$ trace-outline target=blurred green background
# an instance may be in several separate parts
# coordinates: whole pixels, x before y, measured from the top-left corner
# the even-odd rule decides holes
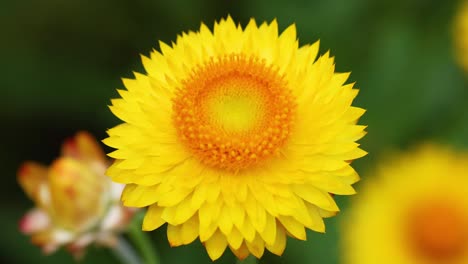
[[[147,54],[160,40],[171,42],[180,31],[197,30],[202,20],[211,27],[214,21],[229,14],[244,25],[252,16],[261,21],[277,18],[281,29],[296,22],[301,45],[321,39],[321,53],[329,50],[336,57],[337,71],[352,71],[351,80],[356,82],[361,91],[354,104],[368,109],[360,124],[368,124],[368,134],[361,142],[368,156],[354,163],[364,180],[371,176],[365,174],[385,152],[395,149],[401,149],[431,139],[463,148],[468,146],[468,78],[455,62],[452,25],[458,1],[422,0],[306,0],[284,1],[260,0],[57,0],[0,0],[0,85],[1,89],[0,106],[1,135],[0,164],[2,169],[0,235],[0,262],[5,263],[66,263],[74,260],[63,250],[47,258],[17,230],[17,221],[32,205],[16,183],[16,170],[23,160],[36,160],[49,164],[58,154],[62,140],[80,130],[88,130],[102,140],[105,136],[105,130],[119,123],[107,108],[110,98],[117,97],[116,88],[122,88],[120,77],[132,77],[132,71],[142,72],[139,54]],[[309,232],[307,242],[290,240],[282,258],[267,254],[260,263],[340,263],[338,223],[346,220],[339,216],[328,220],[326,235]],[[199,242],[179,248],[169,248],[163,228],[151,234],[161,255],[162,263],[212,263]],[[112,254],[104,249],[92,248],[81,263],[117,262]],[[226,253],[217,263],[235,263],[232,254]],[[338,201],[344,212],[349,202],[348,198],[339,197]]]

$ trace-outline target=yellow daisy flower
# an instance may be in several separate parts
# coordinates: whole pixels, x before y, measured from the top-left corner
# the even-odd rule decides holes
[[[167,235],[171,246],[189,244],[198,237],[213,260],[219,258],[228,246],[238,258],[243,259],[251,253],[257,257],[262,257],[265,248],[279,256],[284,252],[287,234],[301,240],[306,240],[305,227],[320,232],[325,230],[322,218],[335,215],[339,210],[330,194],[355,194],[351,185],[360,179],[349,162],[366,154],[354,143],[365,134],[364,127],[356,125],[357,119],[364,113],[363,109],[350,106],[357,93],[352,84],[344,85],[349,73],[334,74],[334,62],[327,52],[314,62],[319,47],[318,43],[299,47],[296,37],[296,27],[292,25],[279,35],[276,21],[258,26],[253,18],[244,29],[229,17],[216,23],[212,32],[203,23],[198,32],[182,33],[170,47],[160,41],[160,49],[141,59],[148,75],[135,73],[135,79],[123,79],[126,90],[118,90],[123,99],[112,100],[111,111],[125,123],[108,130],[109,137],[103,141],[117,150],[108,155],[117,160],[106,172],[114,181],[127,184],[122,195],[124,206],[149,207],[143,222],[143,230],[153,230],[167,223]]]
[[[468,1],[464,0],[462,3],[455,18],[455,45],[457,58],[459,62],[468,74]]]
[[[468,264],[468,153],[461,154],[455,153],[444,147],[428,145],[404,155],[396,159],[386,160],[377,171],[378,178],[373,181],[369,180],[362,190],[351,210],[343,229],[345,236],[344,243],[345,263],[354,264],[396,263],[401,264]]]

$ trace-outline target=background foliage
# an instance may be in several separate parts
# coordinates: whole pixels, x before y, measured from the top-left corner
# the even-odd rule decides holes
[[[58,263],[71,262],[72,258],[63,251],[46,258],[17,229],[17,221],[32,204],[24,195],[16,182],[16,171],[21,162],[27,159],[50,163],[58,154],[62,140],[80,130],[89,130],[100,139],[105,138],[105,130],[120,122],[107,109],[110,98],[117,97],[116,88],[123,88],[119,77],[132,77],[132,71],[142,71],[139,54],[147,54],[161,40],[168,42],[175,40],[175,35],[185,30],[196,30],[202,20],[211,27],[214,20],[230,14],[245,26],[250,16],[260,21],[270,21],[276,17],[282,30],[291,23],[296,23],[301,45],[321,39],[321,53],[329,50],[336,55],[337,71],[352,71],[351,81],[356,81],[361,90],[355,104],[368,110],[360,123],[369,125],[368,134],[361,142],[370,155],[354,163],[364,180],[373,176],[366,173],[385,153],[397,149],[403,149],[429,139],[468,148],[468,80],[454,60],[452,21],[457,5],[457,1],[423,0],[297,0],[293,1],[253,0],[54,0],[0,0],[0,92],[0,111],[1,131],[0,165],[2,169],[1,195],[0,240],[0,262],[5,263]],[[339,221],[346,221],[344,216],[327,220],[327,235],[309,233],[307,242],[289,240],[285,255],[281,258],[266,254],[262,263],[339,263]],[[164,229],[151,233],[164,263],[212,263],[199,242],[183,247],[169,248]],[[94,248],[87,254],[82,263],[116,262],[108,251]],[[218,263],[234,263],[233,255],[226,253]],[[348,198],[338,198],[344,212],[349,203]]]

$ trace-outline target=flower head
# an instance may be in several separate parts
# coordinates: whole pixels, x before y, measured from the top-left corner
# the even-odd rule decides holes
[[[124,79],[125,90],[118,90],[122,98],[112,100],[111,111],[125,122],[109,130],[104,143],[117,149],[108,155],[117,160],[106,173],[115,181],[126,184],[122,197],[125,206],[149,207],[143,223],[143,230],[153,230],[167,223],[167,234],[171,246],[188,244],[198,238],[205,246],[210,257],[217,260],[228,246],[238,258],[245,258],[250,253],[261,258],[265,248],[279,256],[284,252],[287,235],[306,240],[305,227],[323,233],[325,228],[322,218],[335,215],[339,210],[331,194],[355,194],[351,185],[359,179],[349,162],[366,154],[355,141],[365,135],[364,126],[356,125],[357,119],[364,113],[363,109],[350,106],[358,91],[350,84],[345,85],[349,73],[335,74],[333,58],[327,53],[316,60],[319,43],[298,47],[295,25],[291,25],[279,36],[276,21],[258,26],[253,18],[244,29],[228,18],[215,23],[213,33],[203,23],[198,32],[182,33],[172,47],[160,42],[160,51],[153,51],[149,57],[142,58],[147,75],[135,74],[135,79]]]
[[[356,201],[345,224],[344,254],[346,259],[345,263],[354,264],[394,263],[407,264],[461,264],[468,263],[468,154],[456,153],[447,148],[433,145],[427,145],[395,159],[386,159],[377,172],[377,178],[367,182]]]
[[[133,210],[120,206],[119,199],[123,186],[112,182],[103,174],[109,165],[105,155],[93,137],[85,132],[80,132],[73,138],[68,140],[63,144],[61,156],[49,167],[33,162],[25,162],[18,171],[18,181],[26,193],[35,203],[36,207],[26,214],[20,222],[20,231],[32,235],[32,242],[42,247],[45,253],[53,253],[59,246],[66,245],[68,250],[77,256],[81,255],[85,247],[93,241],[111,246],[116,242],[114,234],[124,228],[129,221]]]
[[[458,10],[457,14],[455,18],[455,31],[454,33],[455,37],[455,41],[456,55],[459,62],[468,74],[468,1],[464,0],[461,4]]]

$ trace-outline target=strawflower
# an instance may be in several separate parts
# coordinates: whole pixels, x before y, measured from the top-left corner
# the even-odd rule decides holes
[[[364,185],[351,208],[343,228],[344,238],[343,249],[345,264],[394,264],[468,264],[468,153],[459,153],[449,148],[435,145],[426,145],[399,156],[383,160],[382,164],[378,168],[373,179],[368,179]]]
[[[41,247],[46,255],[56,251],[59,247],[64,246],[76,257],[80,257],[84,252],[86,247],[94,242],[101,245],[112,247],[116,245],[117,235],[125,229],[135,209],[121,207],[119,200],[123,186],[112,182],[104,174],[110,162],[106,158],[105,154],[93,137],[88,132],[78,132],[75,137],[68,140],[62,145],[62,154],[48,167],[38,163],[29,161],[24,163],[18,171],[18,181],[26,193],[35,203],[35,207],[22,218],[19,224],[20,230],[24,233],[30,235],[33,243]]]
[[[468,0],[461,1],[461,3],[457,11],[455,19],[455,27],[454,34],[456,54],[457,59],[460,65],[462,66],[466,73],[468,73]]]
[[[126,184],[122,197],[124,205],[148,208],[143,224],[143,230],[153,230],[167,223],[167,236],[172,247],[191,243],[198,238],[204,245],[211,259],[218,259],[228,246],[240,260],[251,254],[260,258],[266,249],[280,256],[285,248],[287,235],[302,240],[306,239],[306,228],[320,232],[326,231],[322,217],[334,216],[339,210],[331,194],[351,195],[355,193],[351,185],[360,179],[349,162],[365,155],[356,141],[365,135],[365,127],[355,124],[365,110],[350,105],[358,92],[351,84],[344,84],[350,73],[334,73],[334,59],[328,53],[316,59],[320,43],[300,47],[296,38],[296,28],[293,24],[280,34],[276,20],[258,26],[253,18],[244,29],[229,17],[215,23],[213,31],[203,24],[197,32],[182,33],[171,46],[160,42],[160,51],[153,50],[149,57],[141,57],[147,74],[136,73],[134,79],[123,79],[126,90],[118,90],[122,98],[112,100],[111,111],[124,122],[108,131],[109,136],[103,143],[117,149],[108,155],[117,160],[106,173],[115,181]]]

